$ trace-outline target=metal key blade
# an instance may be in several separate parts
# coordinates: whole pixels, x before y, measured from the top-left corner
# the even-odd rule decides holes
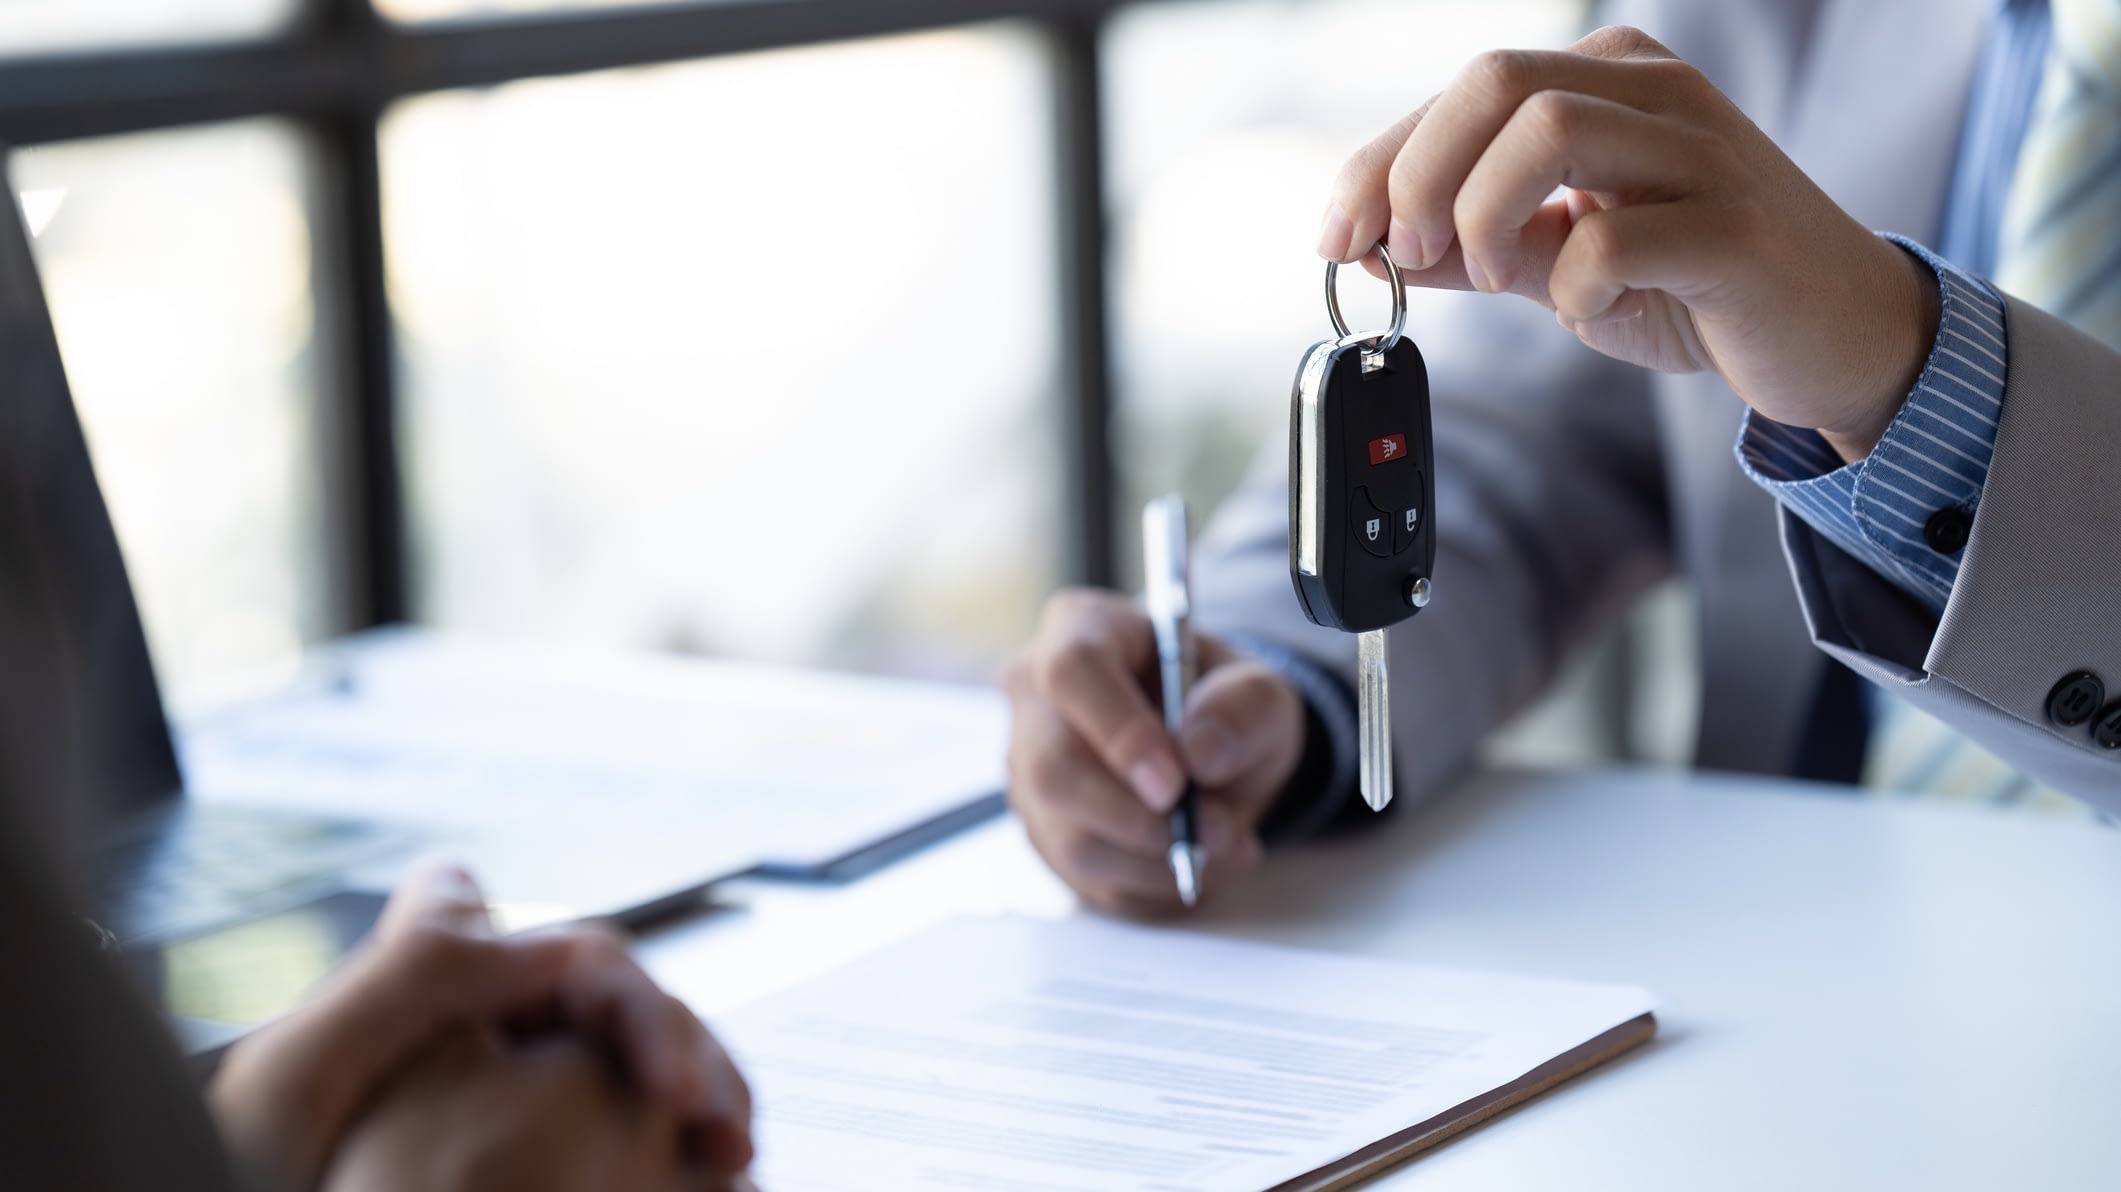
[[[1377,629],[1359,634],[1358,711],[1359,783],[1363,798],[1372,811],[1381,811],[1393,798],[1389,690],[1385,629]]]

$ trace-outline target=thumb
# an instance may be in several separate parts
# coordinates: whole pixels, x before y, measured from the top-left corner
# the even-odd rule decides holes
[[[1234,802],[1247,809],[1263,809],[1289,779],[1300,757],[1304,727],[1303,699],[1285,677],[1264,663],[1240,657],[1206,672],[1191,693],[1179,743],[1189,771],[1204,787],[1225,789]]]

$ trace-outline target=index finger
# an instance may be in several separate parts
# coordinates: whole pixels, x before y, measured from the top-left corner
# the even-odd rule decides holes
[[[1353,260],[1378,239],[1385,239],[1396,261],[1407,269],[1424,270],[1440,261],[1456,235],[1451,209],[1461,182],[1518,106],[1541,89],[1582,92],[1648,110],[1660,109],[1673,87],[1663,74],[1641,69],[1642,61],[1673,57],[1661,44],[1633,29],[1600,29],[1563,51],[1494,51],[1477,57],[1447,89],[1357,155],[1336,181],[1335,200],[1360,232],[1369,233],[1344,260]]]
[[[1121,777],[1152,810],[1167,811],[1177,801],[1186,776],[1159,710],[1151,703],[1145,677],[1156,656],[1153,630],[1146,616],[1131,602],[1111,592],[1079,596],[1056,607],[1034,657],[1035,683],[1048,702],[1112,772]]]

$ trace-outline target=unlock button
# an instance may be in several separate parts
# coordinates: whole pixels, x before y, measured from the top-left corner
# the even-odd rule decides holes
[[[1397,554],[1412,546],[1421,527],[1421,519],[1425,515],[1420,506],[1420,495],[1424,488],[1416,472],[1417,479],[1410,494],[1406,495],[1389,516],[1393,539],[1393,553]]]
[[[1393,552],[1394,523],[1392,514],[1376,507],[1371,501],[1368,488],[1356,488],[1350,503],[1350,516],[1356,541],[1367,553],[1381,558],[1390,556]]]

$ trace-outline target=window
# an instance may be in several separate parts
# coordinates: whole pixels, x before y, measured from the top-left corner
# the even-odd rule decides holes
[[[319,384],[308,169],[300,140],[287,124],[263,120],[72,142],[17,152],[9,168],[37,234],[33,242],[70,381],[166,688],[180,707],[254,670],[290,666],[301,646],[331,625],[316,411]]]
[[[0,19],[0,58],[64,51],[208,42],[253,38],[276,32],[288,25],[297,11],[301,0],[5,0],[4,19]]]
[[[421,96],[393,111],[382,126],[387,242],[404,375],[402,427],[414,545],[413,609],[422,620],[492,633],[985,677],[1021,640],[1060,567],[1051,526],[1059,516],[1052,170],[1038,131],[1051,124],[1038,39],[1021,28],[986,26]]]

